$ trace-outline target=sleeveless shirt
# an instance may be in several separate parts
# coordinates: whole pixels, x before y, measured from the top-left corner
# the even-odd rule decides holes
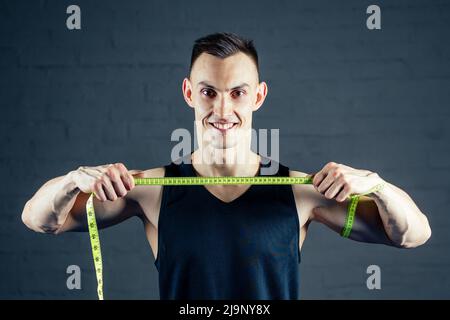
[[[192,186],[163,186],[162,197],[158,225],[158,250],[155,264],[159,274],[160,299],[262,299],[266,300],[285,299],[299,299],[299,264],[301,260],[299,245],[299,221],[293,191],[291,185],[252,185],[239,197],[228,203],[217,198],[202,185]],[[195,170],[190,162],[190,154],[165,166],[165,177],[197,176]],[[289,176],[289,168],[278,162],[279,169],[275,176]],[[270,166],[273,160],[262,156],[267,163],[260,162],[257,175],[261,176],[261,167]]]

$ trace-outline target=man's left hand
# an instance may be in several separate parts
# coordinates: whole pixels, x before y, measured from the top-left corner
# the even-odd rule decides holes
[[[318,172],[313,176],[313,185],[315,189],[329,199],[334,199],[339,202],[342,202],[352,195],[355,194],[361,194],[366,192],[383,181],[378,174],[370,171],[357,169],[341,164],[333,162],[329,162]]]

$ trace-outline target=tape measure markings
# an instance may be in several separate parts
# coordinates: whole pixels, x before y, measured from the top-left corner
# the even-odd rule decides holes
[[[312,184],[312,177],[267,177],[260,176],[256,177],[179,177],[145,178],[134,178],[135,185],[179,185],[177,186],[186,185],[229,185],[244,184],[267,185],[272,185],[283,184],[287,185],[292,184]]]
[[[92,193],[86,204],[87,217],[88,227],[90,238],[92,252],[97,281],[97,292],[99,300],[103,300],[103,270],[100,240],[96,221],[94,208],[93,203],[93,195]]]

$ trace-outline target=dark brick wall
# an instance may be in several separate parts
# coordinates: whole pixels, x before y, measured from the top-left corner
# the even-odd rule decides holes
[[[0,230],[0,298],[96,298],[96,286],[87,234],[71,233],[55,237],[31,232],[21,223],[20,216],[24,204],[44,182],[83,165],[123,162],[130,168],[147,169],[170,162],[170,133],[176,128],[193,128],[193,113],[181,96],[181,82],[187,71],[193,40],[215,31],[232,31],[254,39],[260,55],[261,78],[269,84],[269,95],[264,105],[254,116],[254,128],[280,128],[281,161],[292,168],[306,172],[318,171],[328,160],[378,172],[383,178],[405,190],[428,216],[433,229],[433,237],[425,246],[412,250],[401,250],[385,246],[359,243],[344,239],[320,225],[313,225],[303,248],[301,292],[304,298],[450,298],[448,217],[450,182],[450,127],[450,41],[450,1],[193,1],[11,1],[0,1],[0,137],[1,141]],[[105,265],[106,298],[158,299],[157,273],[142,227],[136,218],[101,232]],[[66,27],[66,6],[78,3],[82,12],[82,30],[70,32]],[[376,3],[382,8],[382,30],[371,31],[366,28],[366,7]],[[66,287],[66,267],[75,263],[82,268],[82,290],[69,291]],[[380,265],[382,274],[382,290],[366,289],[366,267],[372,264]]]

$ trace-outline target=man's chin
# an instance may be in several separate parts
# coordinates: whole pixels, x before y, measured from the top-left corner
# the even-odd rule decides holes
[[[222,133],[214,129],[208,130],[204,132],[203,140],[206,144],[211,146],[213,149],[224,150],[236,147],[239,141],[238,132],[233,129],[230,132]]]

